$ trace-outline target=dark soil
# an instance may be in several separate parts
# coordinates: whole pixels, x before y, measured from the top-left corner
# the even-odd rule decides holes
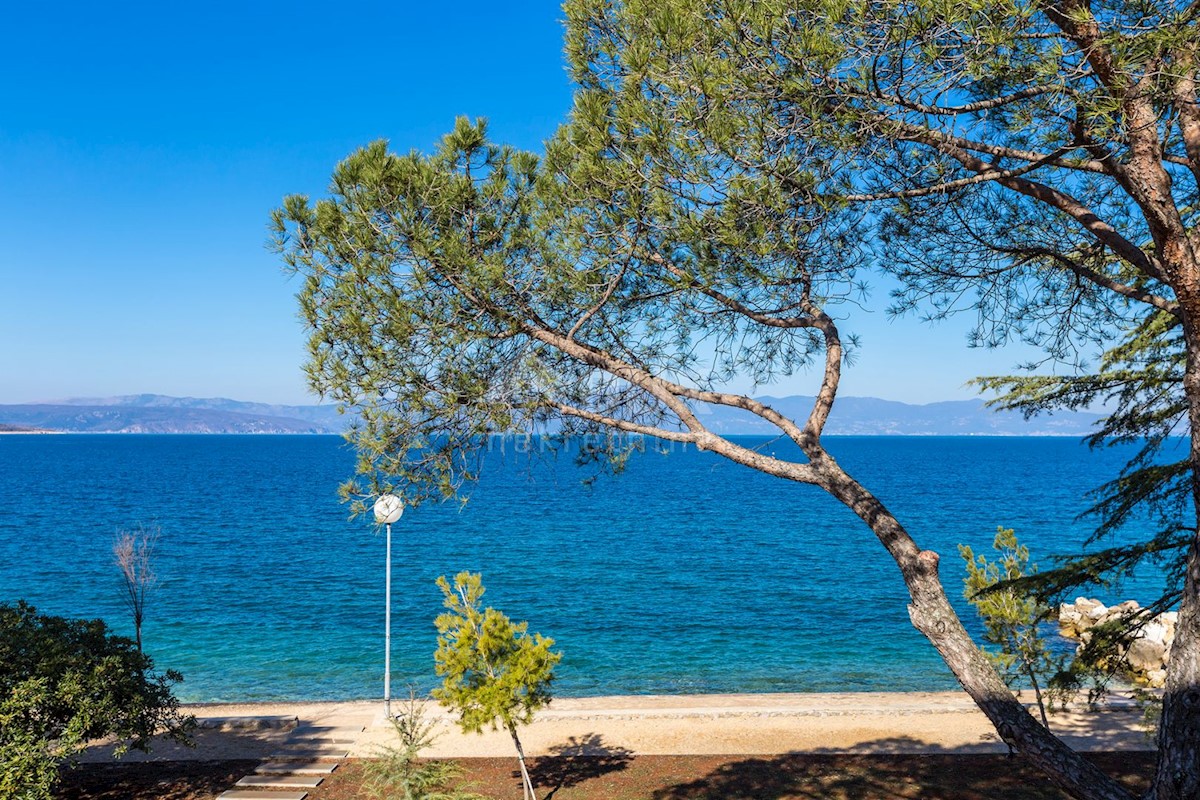
[[[704,756],[633,756],[622,754],[533,759],[533,772],[540,800],[996,800],[1062,800],[1065,796],[1019,759],[998,755],[795,755],[752,757]],[[209,800],[253,770],[254,761],[86,765],[67,773],[57,797],[69,800]],[[463,787],[492,798],[520,798],[521,790],[515,759],[459,759],[465,773]],[[1153,771],[1153,753],[1106,753],[1092,755],[1093,762],[1140,794]],[[368,800],[361,788],[361,766],[352,761],[344,763],[322,785],[309,793],[310,800]]]
[[[242,777],[251,773],[260,762],[256,760],[229,760],[225,761],[193,761],[87,764],[63,772],[63,779],[54,797],[64,800],[189,800],[207,800],[230,788]]]

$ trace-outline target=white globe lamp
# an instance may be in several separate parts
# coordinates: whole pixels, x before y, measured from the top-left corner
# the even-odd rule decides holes
[[[383,494],[375,502],[373,508],[376,524],[390,524],[399,520],[403,512],[403,503],[400,498],[392,494]]]

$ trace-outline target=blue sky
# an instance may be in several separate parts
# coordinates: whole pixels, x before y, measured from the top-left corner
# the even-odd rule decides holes
[[[265,247],[267,214],[290,192],[321,193],[334,165],[357,146],[386,137],[398,151],[430,148],[460,114],[488,117],[493,139],[536,150],[565,116],[572,97],[562,58],[561,12],[556,2],[500,3],[467,1],[442,9],[426,3],[392,3],[16,4],[8,8],[0,42],[0,349],[0,404],[144,392],[290,403],[312,402],[301,372],[304,336],[294,308],[296,286]],[[855,366],[848,370],[841,392],[914,402],[972,397],[964,382],[978,374],[1007,372],[1029,352],[967,350],[964,320],[930,327],[910,318],[889,322],[882,312],[887,297],[879,290],[872,309],[844,326],[864,339]],[[801,375],[760,391],[771,394],[810,393],[815,377]]]

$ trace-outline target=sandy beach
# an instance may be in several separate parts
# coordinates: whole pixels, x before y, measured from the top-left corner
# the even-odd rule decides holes
[[[1007,752],[986,719],[961,691],[934,693],[851,693],[664,696],[622,696],[558,699],[539,713],[534,723],[521,730],[522,741],[529,755],[621,753],[631,755],[718,755],[808,753],[970,753]],[[186,748],[167,742],[157,743],[151,754],[130,753],[128,760],[200,760],[267,757],[288,737],[303,731],[338,742],[353,757],[368,757],[396,737],[384,715],[382,700],[375,701],[200,705],[186,707],[200,721],[196,748]],[[1088,751],[1153,749],[1143,731],[1139,709],[1117,696],[1101,710],[1089,711],[1082,705],[1051,717],[1051,728],[1076,749]],[[461,758],[511,755],[513,745],[507,733],[461,734],[448,712],[430,703],[426,717],[437,722],[440,734],[427,756]],[[111,747],[98,744],[87,751],[84,761],[109,760]]]

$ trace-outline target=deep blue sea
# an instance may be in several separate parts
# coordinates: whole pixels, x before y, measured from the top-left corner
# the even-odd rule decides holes
[[[554,691],[561,696],[654,693],[934,690],[956,685],[938,656],[907,620],[906,595],[898,571],[864,524],[816,488],[787,483],[687,448],[638,455],[623,474],[587,485],[571,457],[549,458],[512,440],[495,440],[468,502],[410,509],[393,528],[393,684],[431,687],[440,595],[434,579],[466,569],[483,572],[487,602],[554,640],[564,653]],[[350,520],[335,490],[353,471],[353,452],[336,436],[0,435],[0,603],[23,598],[47,613],[104,618],[120,632],[133,635],[110,548],[116,531],[144,524],[161,526],[156,565],[159,582],[147,600],[144,642],[159,668],[175,668],[186,676],[177,693],[187,701],[378,698],[383,690],[384,536],[367,519]],[[839,461],[889,506],[922,546],[942,553],[942,577],[952,597],[960,598],[963,569],[956,544],[988,549],[997,525],[1013,527],[1045,565],[1052,553],[1078,552],[1091,527],[1075,518],[1087,505],[1086,492],[1115,474],[1128,450],[1092,451],[1071,438],[834,437],[826,445]],[[1156,575],[1138,575],[1115,594],[1146,598],[1158,587]],[[783,457],[795,457],[788,444],[748,438]],[[965,600],[959,607],[972,630],[979,628]]]

